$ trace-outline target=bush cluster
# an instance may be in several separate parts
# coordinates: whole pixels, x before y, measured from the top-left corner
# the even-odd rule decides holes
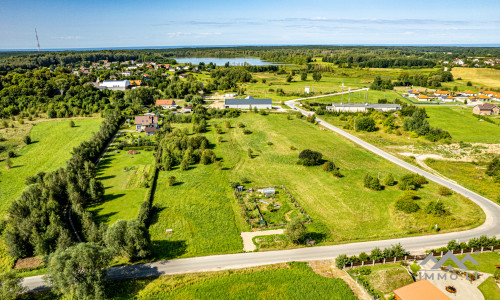
[[[312,166],[321,164],[322,160],[322,155],[320,152],[309,150],[311,149],[306,149],[302,151],[301,151],[299,155],[299,159],[298,164],[300,164],[306,166]]]

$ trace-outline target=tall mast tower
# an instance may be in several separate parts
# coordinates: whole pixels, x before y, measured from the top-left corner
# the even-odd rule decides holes
[[[37,42],[38,52],[40,52],[40,49],[39,40],[36,28],[35,29],[36,38]]]

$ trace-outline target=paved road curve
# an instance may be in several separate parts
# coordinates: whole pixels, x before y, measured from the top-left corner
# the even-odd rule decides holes
[[[248,267],[293,261],[303,261],[323,259],[331,259],[341,254],[354,255],[363,252],[367,252],[376,247],[384,248],[400,242],[404,248],[413,252],[418,252],[431,248],[436,248],[446,245],[449,240],[456,239],[460,241],[465,241],[481,235],[495,236],[500,237],[500,207],[491,201],[459,185],[453,183],[422,170],[399,159],[348,133],[317,118],[319,124],[339,134],[374,153],[406,169],[424,176],[430,180],[445,186],[477,203],[484,211],[486,215],[486,222],[478,227],[467,231],[385,240],[364,242],[348,244],[263,252],[257,252],[221,255],[199,257],[169,260],[151,263],[110,268],[108,272],[108,279],[126,279],[142,277],[222,270]],[[33,291],[47,288],[41,276],[26,277],[22,283],[28,290]],[[289,106],[306,115],[311,114],[295,106],[297,99],[285,102]]]

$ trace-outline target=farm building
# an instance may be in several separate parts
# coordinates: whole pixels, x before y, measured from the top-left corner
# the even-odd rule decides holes
[[[99,87],[101,89],[106,89],[116,91],[125,91],[131,85],[129,80],[104,80]]]
[[[228,108],[241,109],[255,109],[253,108],[262,109],[272,109],[272,100],[270,99],[256,99],[251,96],[248,96],[244,99],[225,99],[225,103],[224,107],[227,109]]]
[[[369,109],[373,109],[379,111],[387,112],[388,111],[396,111],[401,110],[401,106],[398,104],[383,104],[361,103],[334,103],[330,106],[327,106],[326,109],[327,111],[342,112],[365,112],[369,110]]]
[[[477,105],[473,108],[473,112],[474,114],[483,115],[498,115],[500,110],[500,109],[497,105],[489,103],[484,103],[482,104]]]

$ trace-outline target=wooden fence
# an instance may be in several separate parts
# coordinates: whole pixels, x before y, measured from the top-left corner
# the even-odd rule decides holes
[[[352,262],[344,266],[343,268],[349,268],[365,266],[371,266],[389,263],[394,263],[404,261],[411,261],[415,260],[416,261],[425,259],[429,254],[424,255],[409,255],[402,257],[384,258],[386,259],[376,261],[374,260],[365,261],[357,262]],[[473,248],[469,249],[453,250],[452,253],[457,255],[470,254],[477,254],[487,252],[500,251],[500,246],[491,246],[489,247]],[[449,251],[442,251],[440,252],[431,252],[434,257],[442,257]]]

